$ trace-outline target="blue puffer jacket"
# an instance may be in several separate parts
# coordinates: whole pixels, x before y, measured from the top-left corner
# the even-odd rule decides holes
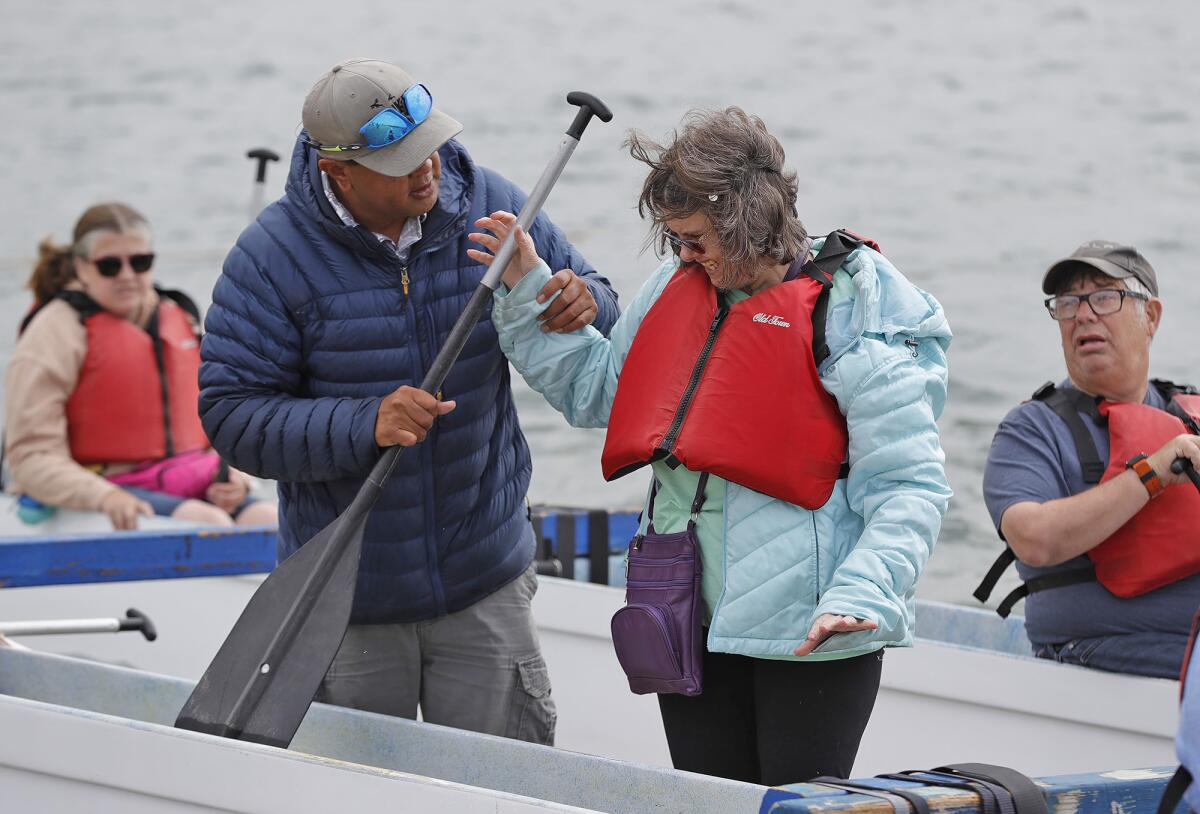
[[[724,569],[724,592],[713,611],[707,649],[761,657],[789,657],[819,614],[851,615],[876,622],[877,629],[832,636],[805,660],[852,656],[887,646],[910,645],[913,637],[916,583],[933,548],[950,497],[936,423],[944,405],[948,373],[945,353],[952,335],[938,301],[908,282],[881,254],[862,247],[849,255],[836,275],[826,322],[826,340],[832,354],[819,367],[822,386],[835,397],[849,428],[849,476],[838,482],[828,502],[814,512],[729,482],[724,502],[723,562],[704,565]],[[542,263],[511,290],[496,293],[493,316],[505,352],[525,379],[575,426],[606,427],[621,370],[640,324],[678,267],[674,256],[662,264],[639,291],[607,339],[588,328],[569,334],[542,334],[535,317],[544,307],[533,298],[550,273]]]
[[[473,163],[464,149],[453,140],[441,148],[442,172],[438,203],[423,222],[423,237],[409,253],[409,295],[402,290],[400,260],[365,228],[345,226],[324,196],[315,155],[302,144],[303,133],[295,148],[284,197],[265,209],[240,236],[215,287],[202,347],[200,413],[211,443],[234,467],[279,482],[280,518],[278,558],[288,557],[347,507],[380,454],[373,435],[380,399],[401,385],[418,386],[482,276],[484,267],[467,257],[467,235],[475,219],[500,208],[518,212],[526,197],[506,179]],[[511,399],[509,371],[488,314],[477,325],[443,385],[443,398],[457,400],[457,409],[437,421],[425,442],[402,454],[367,524],[352,618],[354,624],[431,619],[469,606],[520,575],[532,560],[534,545],[523,504],[531,472],[530,455]],[[540,250],[556,268],[571,267],[585,279],[599,306],[595,327],[607,333],[618,316],[615,293],[544,214],[530,231]]]

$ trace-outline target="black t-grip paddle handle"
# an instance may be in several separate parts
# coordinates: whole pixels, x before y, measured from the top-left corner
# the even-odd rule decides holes
[[[246,157],[257,161],[256,174],[256,182],[260,184],[265,183],[266,169],[268,162],[280,160],[280,156],[272,150],[265,148],[256,148],[247,152]]]
[[[134,608],[128,608],[124,619],[119,620],[119,631],[126,631],[132,630],[141,632],[146,640],[152,642],[156,640],[157,636],[156,628],[149,617]]]
[[[567,102],[580,108],[569,128],[565,134],[579,141],[593,115],[605,122],[609,122],[612,118],[611,110],[602,101],[592,94],[580,91],[574,91],[567,94]]]
[[[1197,489],[1200,490],[1200,473],[1197,473],[1190,459],[1182,457],[1174,459],[1171,465],[1171,471],[1176,474],[1185,474]]]

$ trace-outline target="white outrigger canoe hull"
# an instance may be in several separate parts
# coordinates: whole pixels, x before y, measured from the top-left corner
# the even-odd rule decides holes
[[[1173,764],[1178,686],[1176,682],[1100,672],[1031,658],[1016,617],[1005,622],[986,612],[935,603],[919,602],[917,646],[886,651],[881,690],[856,763],[856,775],[971,761],[1004,764],[1030,775]],[[40,650],[80,656],[195,681],[203,671],[262,578],[258,575],[0,589],[0,620],[94,616],[135,607],[155,620],[160,639],[151,644],[134,635],[79,635],[30,637],[21,641]],[[669,767],[670,762],[655,697],[631,695],[611,648],[608,621],[623,599],[623,590],[542,576],[534,608],[559,714],[557,745],[564,749],[650,766]]]

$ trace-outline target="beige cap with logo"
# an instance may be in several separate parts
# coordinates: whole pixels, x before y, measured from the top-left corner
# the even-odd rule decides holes
[[[462,131],[461,124],[435,107],[431,109],[426,119],[397,141],[378,148],[330,151],[320,149],[319,145],[344,146],[367,143],[360,129],[382,110],[394,105],[416,82],[407,72],[390,63],[369,59],[355,59],[336,65],[314,85],[304,101],[302,122],[312,141],[317,143],[319,156],[336,160],[352,160],[376,172],[393,177],[409,175],[446,142]]]

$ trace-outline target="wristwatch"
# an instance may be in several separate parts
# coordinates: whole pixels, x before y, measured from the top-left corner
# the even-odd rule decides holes
[[[1165,488],[1160,478],[1149,462],[1146,454],[1138,454],[1129,459],[1125,465],[1127,469],[1132,469],[1138,476],[1152,499],[1161,494]]]

